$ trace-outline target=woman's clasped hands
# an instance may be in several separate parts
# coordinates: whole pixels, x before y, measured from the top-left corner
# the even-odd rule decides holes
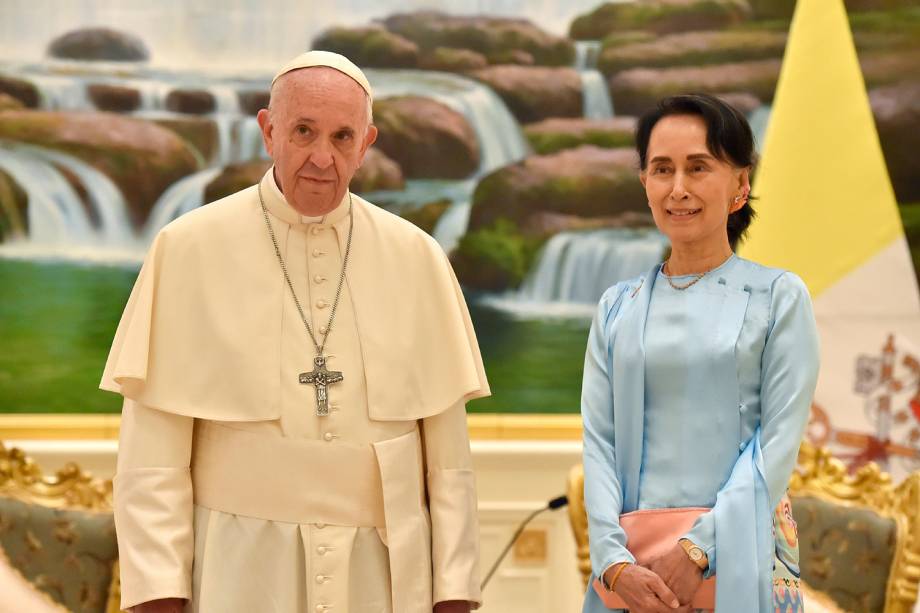
[[[654,559],[645,566],[630,564],[620,572],[613,589],[626,602],[630,613],[690,613],[694,610],[690,604],[702,581],[702,570],[688,558],[687,554],[679,544],[675,544],[668,552]],[[616,566],[607,571],[605,578],[608,585],[616,570]]]

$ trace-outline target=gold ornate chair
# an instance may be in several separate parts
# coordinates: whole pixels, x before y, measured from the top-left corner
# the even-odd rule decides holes
[[[112,481],[94,478],[71,462],[52,476],[43,474],[39,466],[18,449],[5,447],[0,441],[0,554],[4,559],[0,560],[49,600],[69,611],[76,612],[117,613],[120,593],[115,533],[112,512]]]
[[[829,609],[835,604],[844,611],[863,612],[910,613],[917,599],[920,580],[920,472],[914,473],[896,487],[892,485],[891,478],[873,463],[863,467],[854,475],[848,475],[845,466],[825,449],[818,449],[804,441],[789,488],[794,516],[798,525],[802,577],[808,587],[805,591],[817,591],[816,599],[832,600],[827,605]],[[570,472],[568,480],[569,515],[575,540],[578,567],[586,587],[591,573],[586,513],[584,506],[584,475],[582,465],[576,465]]]

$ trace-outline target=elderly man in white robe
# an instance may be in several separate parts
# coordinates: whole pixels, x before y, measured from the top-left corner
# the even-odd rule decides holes
[[[465,416],[465,401],[490,394],[464,298],[444,254],[428,234],[350,193],[347,186],[378,134],[371,122],[372,89],[363,73],[342,55],[313,51],[294,59],[273,80],[269,109],[258,113],[265,144],[275,164],[258,184],[185,215],[163,229],[151,247],[119,325],[100,387],[125,396],[115,493],[123,607],[137,612],[192,611],[204,613],[456,613],[480,606],[476,498]]]

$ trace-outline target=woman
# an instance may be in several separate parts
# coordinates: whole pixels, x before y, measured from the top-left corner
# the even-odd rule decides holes
[[[754,215],[750,202],[750,174],[755,156],[752,132],[744,117],[730,106],[708,95],[684,95],[665,99],[639,121],[636,139],[642,180],[657,227],[671,242],[670,258],[641,278],[616,284],[603,295],[589,337],[583,384],[585,494],[593,569],[601,590],[613,590],[634,612],[686,611],[703,578],[716,575],[716,613],[801,611],[795,530],[785,492],[807,421],[818,372],[818,339],[809,296],[804,283],[793,273],[761,266],[733,254]],[[641,567],[631,553],[619,515],[638,510],[705,506],[687,533],[668,538],[666,552]],[[589,587],[584,612],[607,611],[596,590]]]

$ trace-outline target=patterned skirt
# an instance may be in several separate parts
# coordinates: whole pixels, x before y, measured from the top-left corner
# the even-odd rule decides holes
[[[773,585],[773,597],[774,613],[804,613],[804,601],[800,584],[799,551],[797,529],[791,510],[791,505],[788,495],[784,495],[774,512],[774,538],[776,545],[776,553],[774,562]]]

